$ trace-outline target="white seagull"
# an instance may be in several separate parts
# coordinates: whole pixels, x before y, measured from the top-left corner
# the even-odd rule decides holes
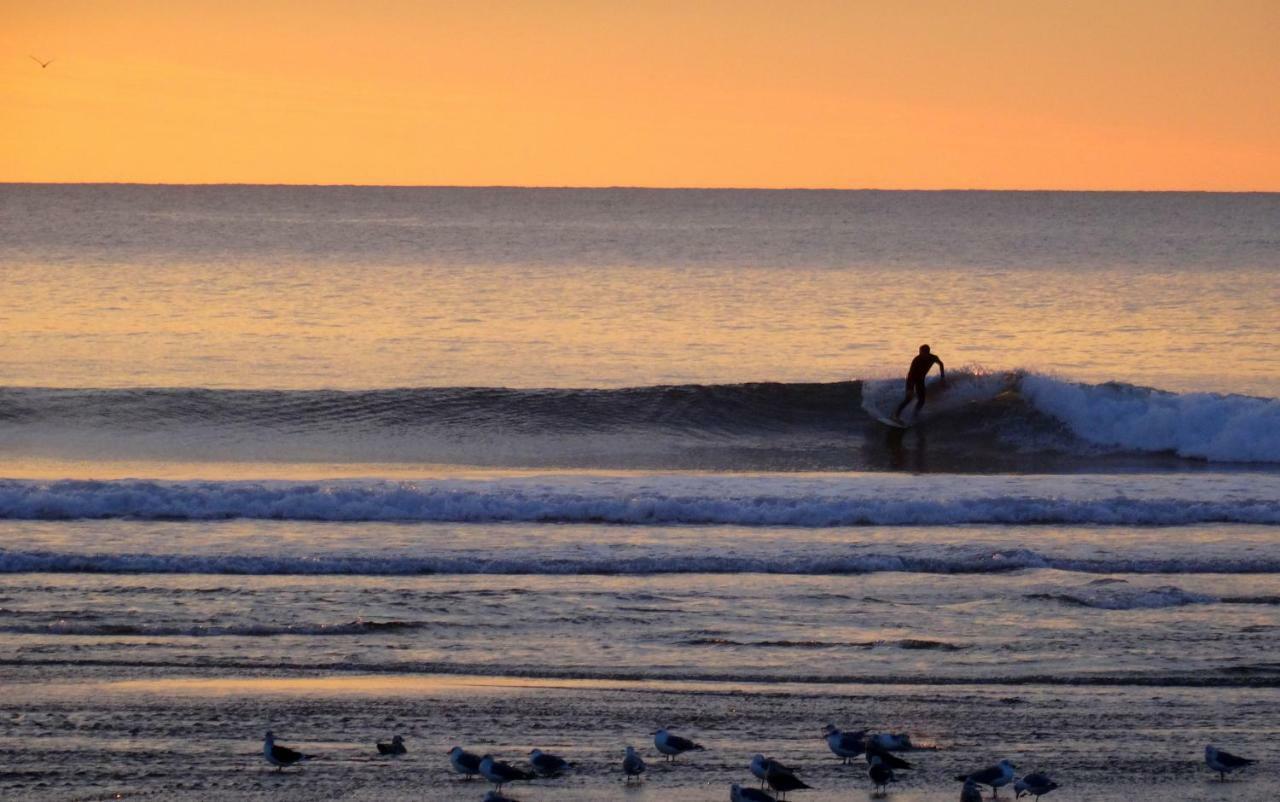
[[[1011,782],[1014,776],[1015,765],[1006,759],[996,764],[966,775],[958,775],[955,779],[967,782],[971,780],[975,783],[991,787],[993,792],[993,799],[998,796],[998,789]]]
[[[865,731],[849,732],[843,732],[832,724],[827,724],[823,731],[825,739],[831,751],[837,756],[842,758],[842,763],[847,764],[850,758],[854,758],[862,755],[865,749]]]
[[[263,750],[264,758],[271,764],[276,766],[278,772],[285,768],[314,758],[314,756],[301,753],[287,747],[276,744],[273,732],[267,731],[264,739]]]
[[[1225,781],[1227,773],[1252,765],[1256,760],[1239,757],[1223,750],[1219,749],[1212,745],[1206,745],[1204,755],[1206,764],[1214,771],[1219,772],[1221,780]]]
[[[767,758],[761,754],[757,754],[753,756],[749,769],[752,774],[761,781],[761,788],[767,780],[769,772],[776,767],[784,771],[794,773],[794,770],[785,766],[779,762],[771,758]]]
[[[658,751],[667,756],[668,762],[674,761],[675,757],[685,752],[692,751],[703,751],[705,747],[689,739],[673,734],[664,728],[654,732],[654,744]]]
[[[466,751],[459,746],[455,746],[447,753],[454,771],[465,776],[465,780],[470,780],[476,775],[480,773],[480,756]]]
[[[640,781],[640,776],[646,769],[645,763],[635,751],[634,746],[626,746],[626,751],[622,762],[622,766],[626,779],[626,783],[630,784],[633,780]]]

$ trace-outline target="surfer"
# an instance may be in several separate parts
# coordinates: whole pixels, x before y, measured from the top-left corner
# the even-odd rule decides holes
[[[914,397],[916,401],[913,417],[917,417],[926,400],[925,377],[936,362],[940,370],[941,381],[945,383],[945,368],[941,359],[931,353],[929,344],[919,346],[919,353],[912,361],[906,379],[906,392],[904,398],[897,408],[893,416],[893,420],[902,423],[901,414]]]

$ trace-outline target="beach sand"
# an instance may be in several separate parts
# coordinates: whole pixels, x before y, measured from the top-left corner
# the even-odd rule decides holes
[[[918,766],[893,787],[888,797],[903,802],[958,799],[959,785],[952,776],[1008,757],[1024,771],[1047,770],[1062,786],[1053,800],[1272,800],[1278,797],[1275,710],[1280,694],[1276,689],[1055,687],[881,686],[550,681],[481,677],[402,676],[178,676],[144,670],[31,668],[5,667],[5,708],[0,727],[0,797],[18,799],[481,800],[489,786],[480,780],[465,783],[450,772],[445,752],[455,743],[517,763],[535,746],[564,756],[578,765],[564,778],[516,784],[507,791],[520,800],[627,800],[634,802],[725,800],[730,783],[752,783],[746,764],[757,751],[794,765],[815,790],[792,795],[799,802],[873,798],[863,763],[842,766],[820,738],[823,724],[910,732],[924,748],[907,755]],[[1263,761],[1223,784],[1201,762],[1202,746],[1209,741]],[[320,756],[304,768],[277,773],[261,757],[261,736],[270,727],[282,743]],[[694,737],[708,747],[668,766],[654,750],[650,733],[663,725]],[[617,766],[627,743],[635,745],[650,764],[643,785],[626,789]],[[379,757],[373,743],[403,734],[410,754],[398,759]]]

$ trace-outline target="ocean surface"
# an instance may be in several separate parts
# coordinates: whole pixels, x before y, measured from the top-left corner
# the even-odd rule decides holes
[[[1280,196],[1161,193],[888,192],[0,185],[0,683],[12,689],[0,725],[0,796],[81,800],[120,792],[160,798],[481,798],[484,788],[454,784],[442,753],[456,742],[513,758],[550,744],[582,762],[573,779],[520,791],[522,799],[620,799],[615,760],[629,742],[658,762],[647,734],[667,724],[715,745],[693,770],[658,770],[632,800],[722,800],[757,750],[806,767],[819,802],[869,790],[864,769],[830,764],[822,724],[912,731],[932,747],[896,792],[904,801],[956,798],[949,774],[1007,757],[1065,783],[1057,798],[1219,798],[1199,755],[1208,741],[1264,762],[1229,784],[1234,800],[1275,799],[1280,703]],[[899,401],[906,365],[925,341],[948,365],[920,419],[906,432],[876,422]],[[266,729],[329,756],[292,781],[265,775],[256,741]],[[395,730],[407,734],[412,771],[373,763],[354,745]]]

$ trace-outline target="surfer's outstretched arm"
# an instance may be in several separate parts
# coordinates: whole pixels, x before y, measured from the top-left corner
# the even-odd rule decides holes
[[[935,359],[940,371],[940,380],[945,382],[946,378],[945,373],[945,367],[941,359],[935,357]]]

